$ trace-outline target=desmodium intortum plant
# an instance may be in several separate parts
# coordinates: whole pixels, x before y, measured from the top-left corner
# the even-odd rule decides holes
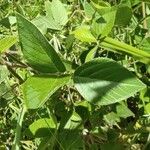
[[[19,145],[21,129],[24,114],[28,110],[33,109],[37,109],[43,105],[55,92],[65,85],[70,86],[74,86],[84,99],[95,105],[99,106],[112,104],[126,99],[145,88],[145,85],[133,74],[128,70],[114,60],[107,58],[98,58],[89,60],[85,63],[80,66],[72,72],[72,70],[67,70],[63,59],[57,54],[55,50],[49,43],[36,26],[19,14],[17,14],[17,19],[19,39],[24,57],[31,68],[35,70],[40,73],[34,75],[30,77],[24,82],[22,86],[23,100],[23,109],[20,115],[17,127],[17,130],[13,146],[13,150],[19,149]],[[100,45],[114,49],[115,51],[124,52],[131,55],[136,58],[143,62],[148,64],[150,56],[148,53],[144,52],[124,43],[115,40],[108,37],[103,37],[98,46]],[[81,29],[77,29],[74,33],[76,38],[91,42],[97,43],[96,39],[90,32],[89,28],[84,27],[80,34]],[[57,131],[60,127],[56,127],[57,122],[52,119],[47,119],[48,123],[51,128],[55,130],[55,133],[51,131],[56,137]],[[39,120],[39,122],[43,122],[43,120]],[[32,125],[30,128],[32,129]]]

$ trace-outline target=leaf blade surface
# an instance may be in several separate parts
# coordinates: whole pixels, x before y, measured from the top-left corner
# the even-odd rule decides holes
[[[106,58],[99,58],[101,59],[96,59],[86,63],[78,68],[75,72],[74,75],[73,79],[75,84],[75,86],[81,95],[87,100],[95,104],[102,105],[107,105],[121,101],[129,97],[134,95],[137,92],[145,88],[145,85],[138,79],[129,71],[127,69],[120,65],[116,62],[110,59]]]

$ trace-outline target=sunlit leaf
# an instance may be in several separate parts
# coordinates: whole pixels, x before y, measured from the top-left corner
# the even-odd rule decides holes
[[[24,102],[27,108],[30,109],[34,109],[38,108],[44,104],[52,94],[57,91],[60,87],[68,83],[70,78],[71,77],[65,76],[62,77],[58,76],[40,76],[42,77],[36,76],[38,77],[35,76],[28,78],[26,82],[23,85],[23,90]]]
[[[65,67],[60,58],[54,49],[48,42],[46,39],[41,33],[32,23],[27,20],[22,16],[18,14],[17,15],[18,29],[20,42],[21,42],[22,51],[24,55],[25,58],[30,66],[39,71],[42,72],[50,73],[63,72],[65,71]]]
[[[117,105],[116,109],[117,113],[118,116],[124,118],[131,117],[129,116],[134,116],[134,114],[128,107],[123,104],[119,104],[121,105]]]
[[[30,135],[37,138],[38,137],[44,137],[49,136],[47,137],[53,136],[56,129],[57,129],[56,125],[52,119],[53,118],[42,118],[40,119],[39,119],[33,122],[29,127],[29,132],[30,130],[29,135]]]
[[[61,30],[63,26],[67,23],[68,19],[68,15],[66,10],[63,4],[60,0],[53,0],[52,2],[46,1],[45,4],[46,16],[40,16],[34,19],[33,22],[44,34],[47,30],[47,28],[53,29],[56,30]]]
[[[72,32],[74,34],[75,38],[76,38],[82,41],[83,42],[96,42],[96,41],[95,37],[91,34],[89,26],[82,26],[76,29],[76,30]]]
[[[106,105],[118,102],[123,100],[129,97],[134,95],[137,92],[145,88],[145,85],[138,79],[132,73],[122,66],[120,65],[116,62],[110,59],[106,58],[98,58],[100,59],[95,59],[89,62],[88,62],[81,66],[75,71],[74,76],[74,80],[75,86],[79,92],[84,98],[92,103],[100,105]]]
[[[13,45],[17,42],[17,38],[14,36],[8,36],[6,37],[5,37],[1,39],[0,40],[0,53],[5,52],[7,50]]]

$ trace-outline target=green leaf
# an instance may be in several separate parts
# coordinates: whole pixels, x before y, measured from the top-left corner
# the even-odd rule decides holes
[[[29,126],[29,130],[27,130],[27,133],[31,136],[33,136],[37,138],[42,137],[44,137],[49,136],[47,137],[53,136],[54,133],[56,129],[56,125],[52,119],[53,118],[41,118],[43,119],[39,119],[35,121]],[[28,132],[29,131],[31,132]]]
[[[47,16],[38,16],[38,17],[32,20],[32,22],[44,35],[46,33],[48,28],[51,29],[56,30],[60,30],[61,29],[60,26],[56,25],[56,24],[53,19],[52,19]]]
[[[93,8],[90,7],[89,3],[85,2],[84,5],[85,12],[86,10],[91,12],[89,12],[92,16],[88,15],[91,17],[93,17],[94,14],[94,19],[92,20],[92,24],[91,28],[92,34],[96,37],[100,36],[98,35],[107,36],[109,34],[113,27],[115,22],[116,12],[117,9],[114,7],[109,7],[111,6],[107,3],[102,1],[92,1]],[[95,8],[95,12],[94,10]]]
[[[69,119],[67,121],[64,127],[63,128],[61,127],[62,121],[63,121],[65,120],[61,120],[60,124],[59,128],[60,127],[59,131],[60,131],[59,135],[59,139],[62,146],[65,150],[73,150],[82,149],[83,147],[83,143],[81,135],[81,130],[83,130],[82,124],[82,120],[80,116],[75,112],[73,112]],[[66,118],[66,114],[62,117]]]
[[[131,8],[132,7],[131,2],[130,0],[121,0],[120,3],[121,5],[125,5]]]
[[[124,150],[124,145],[118,142],[114,143],[114,142],[109,143],[111,142],[108,143],[108,142],[104,144],[100,144],[102,145],[100,146],[101,150],[111,150],[109,149],[114,150]]]
[[[116,15],[115,24],[120,26],[124,26],[128,25],[130,21],[132,16],[132,12],[131,8],[127,7],[129,6],[123,5],[121,5],[117,7],[117,11]]]
[[[74,34],[75,38],[76,38],[82,41],[83,42],[96,42],[96,41],[95,37],[91,34],[89,26],[80,26],[82,27],[78,27],[75,31],[71,32]]]
[[[64,72],[65,71],[65,67],[58,55],[54,49],[48,42],[46,39],[36,27],[30,22],[20,15],[18,13],[17,15],[18,29],[20,41],[21,42],[22,50],[23,53],[25,58],[31,67],[32,67],[38,71],[48,73]]]
[[[75,37],[71,34],[66,38],[65,43],[66,49],[68,53],[72,51],[72,47],[75,40]]]
[[[81,135],[81,133],[83,129],[83,121],[81,117],[74,111],[66,111],[66,108],[65,111],[60,110],[63,108],[64,110],[64,105],[61,104],[57,106],[59,111],[58,113],[61,117],[60,123],[58,131],[59,131],[58,135],[58,139],[60,144],[63,149],[68,150],[73,150],[82,149],[83,147],[83,143]]]
[[[145,113],[149,115],[150,113],[150,103],[149,103],[145,105]]]
[[[10,84],[9,76],[10,74],[6,66],[2,65],[0,65],[0,107],[6,106],[8,105],[7,102],[12,99],[14,98],[14,94],[12,90],[11,90],[12,88]]]
[[[87,62],[93,59],[95,54],[98,47],[99,46],[95,46],[94,48],[90,50],[86,57],[85,61]]]
[[[150,54],[150,37],[146,37],[148,38],[144,38],[140,43],[139,47],[140,49],[145,51],[146,52]],[[139,42],[139,41],[138,40],[138,42]]]
[[[98,12],[101,16],[102,15],[110,11],[110,9],[112,9],[110,4],[107,2],[105,2],[101,0],[93,0],[90,2],[93,7],[97,13]]]
[[[9,49],[11,46],[17,42],[17,38],[14,36],[10,36],[0,39],[0,53],[1,53]]]
[[[65,129],[61,131],[59,135],[59,143],[61,144],[61,148],[62,146],[64,150],[77,150],[84,149],[83,146],[83,141],[84,143],[82,136],[81,137],[81,132],[80,132],[77,130],[76,129],[72,130],[67,130]]]
[[[105,2],[101,0],[91,0],[91,2],[92,6],[98,10],[105,9],[106,8],[110,8],[111,5],[107,2]]]
[[[53,0],[51,3],[51,12],[50,9],[47,7],[48,16],[49,14],[50,16],[52,12],[53,17],[57,24],[64,25],[65,25],[68,20],[68,18],[66,10],[64,6],[61,2],[60,0]],[[48,2],[47,3],[48,5]]]
[[[40,16],[33,20],[33,22],[39,29],[45,33],[47,31],[47,27],[48,28],[56,30],[61,30],[63,26],[67,23],[68,19],[67,11],[66,10],[64,6],[61,2],[62,1],[56,0],[51,1],[53,2],[46,1],[45,4],[46,16]]]
[[[121,101],[132,96],[137,92],[145,88],[145,85],[139,80],[129,71],[125,68],[120,65],[116,62],[110,59],[105,58],[101,58],[99,59],[95,59],[92,61],[88,62],[81,66],[75,71],[73,79],[75,84],[75,86],[81,95],[87,100],[95,104],[102,105],[107,105]]]
[[[58,76],[37,76],[39,77],[34,76],[29,78],[28,78],[26,82],[23,85],[23,90],[24,102],[28,110],[29,109],[35,109],[41,107],[48,99],[52,94],[62,86],[68,83],[70,78],[69,76],[62,76],[64,77]]]
[[[0,84],[6,79],[8,78],[9,72],[6,66],[0,65]]]
[[[117,105],[116,109],[117,113],[118,116],[124,118],[131,117],[129,116],[134,116],[134,114],[128,107],[123,104],[119,104],[121,105]]]
[[[92,19],[92,17],[95,12],[94,8],[86,1],[88,0],[85,0],[83,3],[84,11],[86,16],[90,19]]]
[[[80,116],[75,112],[73,112],[72,116],[70,118],[67,122],[65,126],[64,125],[64,129],[72,130],[75,129],[79,128],[81,125],[82,120]]]
[[[82,119],[82,121],[87,121],[85,120],[89,119],[91,110],[91,106],[89,102],[88,104],[88,101],[82,101],[79,103],[75,103],[75,107],[76,105],[75,109],[76,111]]]
[[[120,120],[119,116],[115,113],[113,112],[111,112],[105,115],[104,116],[104,120],[111,126],[115,125],[117,122],[120,122]]]
[[[104,13],[103,15],[97,15],[93,20],[92,27],[91,25],[91,30],[94,35],[98,37],[99,35],[103,36],[107,36],[111,31],[114,25],[115,21],[116,12],[116,8],[110,8],[112,9],[108,9],[110,10],[106,12],[108,13]]]

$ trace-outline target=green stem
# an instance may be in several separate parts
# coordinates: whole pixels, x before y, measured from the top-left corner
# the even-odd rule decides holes
[[[111,38],[109,37],[105,37],[107,38],[104,38],[102,42],[99,44],[101,45],[108,48],[112,48],[114,50],[112,51],[120,52],[124,52],[137,58],[142,62],[148,64],[150,64],[150,54],[142,50],[139,50],[139,49],[127,44]]]
[[[147,17],[146,16],[146,6],[145,2],[142,2],[142,10],[143,18]],[[147,28],[147,23],[146,18],[143,22],[143,26],[146,30]]]
[[[18,118],[16,130],[15,136],[12,148],[11,150],[19,150],[20,148],[20,144],[21,132],[23,119],[26,112],[26,108],[24,106],[21,110],[21,111]]]

